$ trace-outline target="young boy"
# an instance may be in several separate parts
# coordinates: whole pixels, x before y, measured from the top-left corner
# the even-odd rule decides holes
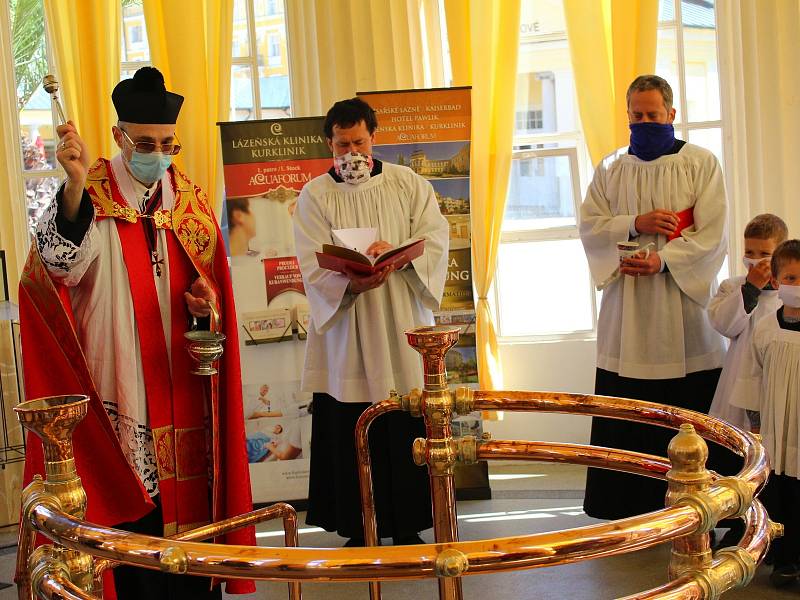
[[[709,413],[745,430],[749,429],[749,421],[744,409],[731,405],[730,399],[743,357],[748,351],[753,328],[756,322],[766,315],[773,315],[780,305],[776,290],[770,284],[771,277],[770,260],[775,248],[788,238],[788,229],[783,220],[773,214],[761,214],[752,219],[744,229],[744,263],[748,275],[729,278],[723,282],[707,309],[710,322],[719,333],[730,340],[730,344]]]
[[[741,374],[732,397],[732,404],[748,411],[754,431],[760,431],[771,461],[772,471],[769,481],[761,497],[772,519],[783,523],[785,528],[784,537],[774,541],[774,568],[769,580],[778,588],[795,582],[800,575],[800,474],[800,367],[800,240],[794,239],[783,243],[774,252],[771,260],[772,286],[778,289],[778,296],[783,305],[771,315],[760,320],[754,325],[750,349],[743,362]]]

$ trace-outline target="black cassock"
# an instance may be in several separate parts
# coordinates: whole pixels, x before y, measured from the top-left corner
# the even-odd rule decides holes
[[[621,472],[595,468],[588,468],[583,510],[588,516],[604,519],[619,519],[665,508],[666,481]],[[597,395],[621,397],[675,406],[707,414],[722,369],[715,369],[691,373],[682,378],[651,380],[627,378],[603,369],[596,369],[595,391]],[[594,417],[592,422],[591,445],[641,452],[666,457],[669,442],[678,432],[673,429],[614,419]],[[724,475],[732,475],[741,470],[743,460],[721,446],[707,441],[709,448],[708,468]]]
[[[348,538],[364,538],[355,447],[355,426],[358,418],[371,404],[338,402],[328,394],[314,393],[313,398],[309,507],[306,522]],[[427,468],[415,465],[412,458],[412,443],[415,438],[425,437],[424,419],[413,417],[402,411],[394,411],[378,417],[370,426],[369,439],[375,501],[379,536],[401,538],[411,536],[432,526],[431,500]]]

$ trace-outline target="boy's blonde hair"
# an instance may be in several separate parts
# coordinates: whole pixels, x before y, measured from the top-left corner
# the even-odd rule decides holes
[[[787,262],[796,261],[800,262],[800,240],[796,239],[792,239],[784,242],[779,245],[774,252],[771,259],[771,268],[772,276],[777,279],[781,269]]]
[[[780,244],[787,240],[788,236],[788,228],[784,221],[779,217],[773,214],[767,213],[755,216],[746,226],[744,232],[744,238],[747,239],[775,240],[776,244]]]

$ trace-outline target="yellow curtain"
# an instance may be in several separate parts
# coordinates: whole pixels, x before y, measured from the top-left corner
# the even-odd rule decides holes
[[[478,368],[481,388],[496,389],[502,386],[502,374],[493,315],[488,302],[488,295],[495,273],[512,153],[520,14],[520,0],[471,0],[467,2],[446,1],[445,8],[447,15],[448,33],[455,84],[472,84],[472,128],[471,187],[473,274],[478,297],[476,307]]]
[[[596,164],[606,155],[629,143],[626,97],[627,87],[637,75],[654,72],[655,65],[657,36],[658,0],[563,0],[579,107],[583,129],[592,160]]]
[[[435,0],[384,0],[378,3],[367,0],[292,0],[286,3],[289,53],[294,116],[311,116],[324,114],[335,101],[352,97],[358,92],[443,86],[442,62],[428,58],[441,51],[430,46],[438,40],[439,17]]]
[[[121,3],[107,0],[44,0],[46,21],[55,64],[56,76],[60,83],[60,96],[68,118],[74,121],[79,133],[86,143],[93,161],[98,156],[110,157],[117,150],[110,129],[117,119],[111,99],[111,92],[120,79],[120,45]]]
[[[183,95],[185,99],[178,121],[177,135],[184,149],[176,158],[177,165],[185,171],[190,179],[208,193],[215,211],[220,213],[222,198],[221,152],[216,122],[229,119],[232,41],[233,0],[144,0],[143,4],[152,64],[163,73],[168,90]]]
[[[22,161],[18,121],[18,108],[15,85],[5,85],[0,88],[0,123],[5,124],[0,130],[0,249],[5,251],[7,276],[11,301],[17,302],[17,285],[27,249],[27,223],[25,190],[20,172]],[[0,8],[0,81],[15,82],[8,7],[8,3],[1,3]]]
[[[448,39],[453,80],[452,86],[463,86],[470,85],[471,77],[470,30],[470,2],[463,0],[445,0],[444,4],[445,8]]]

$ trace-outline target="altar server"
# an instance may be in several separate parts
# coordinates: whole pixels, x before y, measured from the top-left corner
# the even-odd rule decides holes
[[[432,311],[438,309],[442,297],[447,270],[449,227],[441,214],[431,184],[408,168],[382,162],[371,157],[377,123],[374,111],[361,99],[338,101],[328,112],[324,127],[334,164],[329,172],[310,181],[301,192],[294,217],[297,253],[311,310],[312,326],[308,333],[302,389],[313,393],[312,432],[308,522],[351,539],[346,545],[364,545],[354,437],[355,421],[370,404],[386,399],[391,389],[404,393],[423,384],[420,355],[407,344],[403,330],[433,323]],[[395,543],[422,543],[417,533],[432,526],[427,470],[412,463],[411,446],[414,438],[424,436],[423,421],[397,411],[379,419],[370,429],[379,536],[393,538]],[[377,228],[377,240],[366,252],[376,256],[411,239],[425,239],[424,254],[396,272],[388,267],[371,276],[347,275],[319,268],[315,254],[325,244],[334,244],[332,230],[348,228]]]
[[[630,145],[609,155],[598,165],[581,209],[580,234],[594,280],[604,288],[598,323],[595,394],[650,401],[707,412],[716,387],[724,351],[721,337],[711,327],[705,310],[725,254],[726,201],[720,164],[710,151],[675,138],[672,123],[675,117],[670,85],[660,77],[648,75],[638,77],[628,89],[627,102],[631,134]],[[584,507],[590,516],[612,520],[664,507],[664,482],[607,470],[589,469]],[[591,444],[666,456],[667,445],[675,431],[618,420],[593,418]],[[637,241],[643,251],[621,261],[617,246],[619,242]]]

